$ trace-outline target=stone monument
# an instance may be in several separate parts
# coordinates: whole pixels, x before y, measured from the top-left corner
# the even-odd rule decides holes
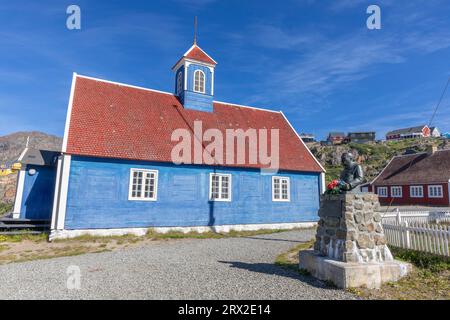
[[[382,217],[379,208],[378,196],[371,193],[363,193],[356,191],[355,187],[361,184],[363,176],[362,168],[355,163],[351,154],[344,154],[341,159],[344,166],[340,181],[335,184],[335,188],[322,195],[320,199],[319,218],[315,241],[314,250],[306,250],[299,253],[300,268],[308,270],[312,275],[322,280],[332,281],[339,288],[359,287],[378,288],[385,282],[395,281],[406,275],[411,268],[409,264],[394,260],[390,251],[386,244],[386,240],[381,222]]]

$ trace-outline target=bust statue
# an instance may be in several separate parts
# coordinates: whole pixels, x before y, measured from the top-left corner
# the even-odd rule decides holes
[[[340,183],[339,187],[341,191],[350,191],[362,183],[363,179],[363,171],[361,166],[354,161],[354,157],[351,153],[347,152],[341,156],[341,162],[344,167],[343,171],[341,172],[340,179]]]

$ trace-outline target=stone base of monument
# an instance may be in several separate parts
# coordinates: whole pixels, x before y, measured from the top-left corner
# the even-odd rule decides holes
[[[299,253],[300,268],[308,271],[314,276],[322,280],[327,280],[332,282],[339,288],[359,287],[378,288],[385,282],[397,281],[411,270],[410,264],[394,260],[387,245],[381,222],[381,215],[378,211],[379,207],[378,195],[368,193],[345,193],[347,194],[331,195],[325,194],[321,196],[318,225],[314,250],[303,251]]]
[[[337,261],[320,255],[312,250],[307,250],[299,252],[300,268],[309,271],[311,275],[321,280],[330,281],[339,288],[345,289],[348,288],[365,287],[371,289],[378,289],[383,283],[396,281],[408,274],[411,269],[411,265],[406,263],[395,260],[387,262],[357,263]]]

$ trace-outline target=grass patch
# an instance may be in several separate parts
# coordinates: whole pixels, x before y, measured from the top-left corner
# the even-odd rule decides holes
[[[398,248],[390,248],[392,253],[396,259],[411,263],[413,266],[413,271],[406,277],[401,279],[397,282],[392,282],[384,284],[380,290],[374,290],[358,288],[349,289],[348,291],[365,298],[378,299],[403,300],[428,299],[433,300],[437,299],[450,300],[450,258],[423,252]]]
[[[314,244],[314,239],[300,244],[292,248],[288,251],[281,254],[277,257],[275,261],[275,265],[288,269],[295,271],[303,275],[309,275],[309,272],[306,270],[299,269],[299,259],[298,255],[299,251],[306,250],[312,248]]]
[[[394,256],[398,259],[404,261],[409,262],[418,268],[435,273],[438,273],[443,271],[450,270],[450,258],[448,257],[436,255],[430,253],[422,252],[400,248],[390,247],[391,251]]]
[[[0,216],[4,215],[12,210],[13,206],[13,205],[8,203],[4,203],[0,202]]]
[[[203,233],[193,232],[186,233],[178,232],[158,233],[154,230],[150,228],[145,236],[138,236],[129,234],[118,236],[105,236],[107,237],[86,235],[68,239],[57,239],[47,244],[48,234],[36,235],[26,235],[28,234],[5,236],[0,236],[0,264],[15,262],[21,262],[35,260],[78,255],[89,253],[95,253],[116,250],[131,247],[138,243],[142,246],[157,240],[183,239],[187,238],[198,239],[215,239],[237,237],[243,237],[282,232],[287,230],[278,229],[274,230],[240,231],[232,231],[228,233],[223,233],[207,232]]]
[[[27,234],[7,235],[0,235],[0,243],[10,242],[11,243],[21,242],[25,240],[36,242],[39,242],[48,241],[48,235],[47,233],[44,233],[40,234]]]
[[[202,239],[216,239],[227,238],[246,237],[259,235],[266,234],[271,234],[283,232],[287,231],[298,230],[296,229],[287,230],[285,229],[264,229],[252,231],[238,231],[232,230],[226,233],[222,233],[214,232],[210,231],[201,233],[197,232],[191,232],[185,233],[178,231],[172,231],[165,233],[159,233],[154,230],[150,228],[147,233],[145,237],[157,240],[160,239],[181,239],[185,238]]]

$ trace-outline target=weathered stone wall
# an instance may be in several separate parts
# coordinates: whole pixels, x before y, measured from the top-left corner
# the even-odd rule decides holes
[[[321,196],[321,203],[319,211],[319,220],[314,249],[320,254],[340,261],[349,262],[374,262],[393,261],[392,256],[387,246],[385,237],[381,222],[381,215],[378,211],[380,206],[377,195],[370,193],[348,193],[337,195],[329,195],[325,194]]]

